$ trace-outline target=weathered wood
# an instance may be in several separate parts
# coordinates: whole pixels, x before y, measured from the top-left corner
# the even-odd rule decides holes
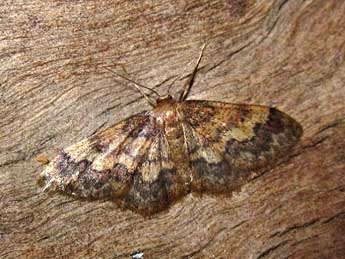
[[[144,251],[144,258],[345,258],[345,61],[345,2],[336,0],[215,1],[35,1],[12,0],[0,4],[0,74],[1,93],[0,101],[0,258],[130,258],[131,252]],[[52,158],[59,148],[64,148],[91,134],[100,127],[106,127],[132,114],[149,107],[143,98],[122,80],[115,78],[101,67],[106,66],[121,72],[123,65],[130,77],[165,94],[172,78],[183,73],[188,76],[202,44],[209,41],[191,96],[195,99],[221,100],[231,102],[244,102],[275,106],[293,116],[303,125],[304,135],[301,145],[280,164],[247,184],[230,198],[189,195],[167,211],[146,219],[130,211],[121,211],[111,202],[88,202],[58,195],[50,196],[37,192],[36,177],[42,166],[35,161],[36,155],[45,154]],[[184,79],[175,84],[171,91],[175,94],[181,90]]]

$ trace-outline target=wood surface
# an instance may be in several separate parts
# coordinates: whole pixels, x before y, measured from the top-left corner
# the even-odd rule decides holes
[[[345,258],[345,1],[333,0],[304,0],[154,1],[126,1],[88,0],[72,1],[4,0],[0,6],[0,258],[130,258],[134,252],[143,252],[146,258]],[[299,146],[290,152],[282,162],[248,183],[228,198],[189,195],[165,212],[146,218],[132,212],[118,209],[113,202],[81,201],[61,195],[48,195],[37,191],[36,176],[45,167],[36,161],[38,154],[53,158],[58,151],[90,135],[94,132],[140,111],[150,108],[146,101],[124,81],[115,77],[102,67],[107,67],[122,73],[126,70],[129,77],[166,95],[169,83],[178,75],[185,75],[170,89],[174,95],[179,93],[205,40],[208,44],[190,98],[268,105],[279,108],[298,120],[304,128],[304,135]]]

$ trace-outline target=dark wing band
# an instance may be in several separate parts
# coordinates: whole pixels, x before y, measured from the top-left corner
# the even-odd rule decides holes
[[[177,173],[177,168],[171,160],[166,139],[163,131],[155,124],[155,120],[148,111],[127,119],[68,148],[57,156],[40,175],[40,185],[47,191],[64,193],[87,199],[110,199],[120,204],[124,207],[134,210],[143,214],[151,214],[167,207],[189,190],[179,177]]]
[[[195,174],[193,178],[192,188],[196,191],[221,192],[226,192],[240,185],[245,176],[246,172],[257,169],[272,163],[290,151],[288,150],[297,143],[302,134],[302,129],[299,123],[284,113],[276,109],[268,107],[253,105],[233,104],[217,102],[199,101],[187,101],[181,105],[181,112],[184,119],[184,126],[190,157],[190,162]]]

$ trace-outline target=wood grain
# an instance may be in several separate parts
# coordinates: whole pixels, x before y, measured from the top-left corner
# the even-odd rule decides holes
[[[0,111],[0,258],[129,258],[134,251],[142,251],[146,258],[345,258],[345,95],[345,2],[336,0],[296,0],[256,1],[252,0],[208,1],[119,1],[97,0],[66,1],[4,0],[0,5]],[[66,147],[102,128],[149,107],[145,100],[124,81],[114,77],[102,67],[108,67],[120,72],[125,68],[129,77],[164,94],[175,76],[184,75],[171,89],[171,93],[178,94],[196,59],[204,41],[209,43],[190,98],[275,106],[297,119],[304,127],[304,137],[299,147],[277,166],[251,181],[230,198],[188,196],[169,210],[147,219],[130,211],[121,211],[111,202],[88,202],[58,195],[52,196],[37,192],[36,177],[43,167],[34,159],[38,155],[55,156],[58,149]]]

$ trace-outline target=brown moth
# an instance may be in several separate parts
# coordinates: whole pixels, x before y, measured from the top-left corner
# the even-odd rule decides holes
[[[161,211],[183,196],[191,192],[220,194],[229,193],[246,182],[249,173],[272,163],[286,154],[300,139],[302,132],[300,124],[286,114],[274,108],[257,105],[237,104],[200,100],[186,100],[203,53],[204,46],[191,76],[178,100],[173,99],[170,95],[153,100],[142,91],[144,87],[129,79],[154,108],[149,111],[144,111],[126,119],[67,148],[48,164],[39,177],[39,183],[45,191],[66,193],[80,198],[112,200],[131,210],[147,215]]]

